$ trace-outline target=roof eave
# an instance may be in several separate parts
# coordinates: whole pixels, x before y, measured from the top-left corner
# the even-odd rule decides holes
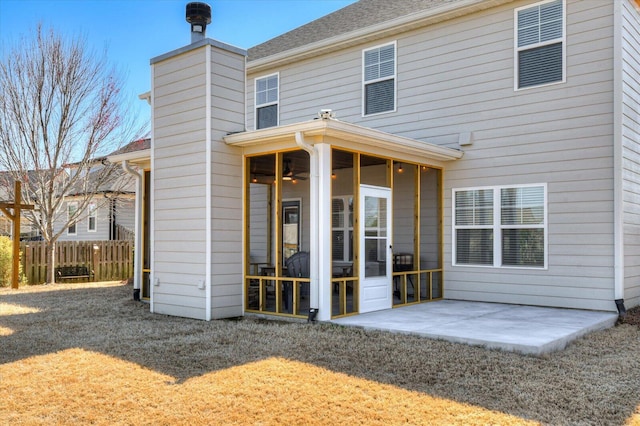
[[[463,0],[459,2],[449,3],[442,6],[407,15],[333,37],[328,38],[296,48],[247,62],[247,73],[260,72],[275,67],[279,67],[284,65],[363,43],[367,41],[376,40],[425,26],[514,1],[515,0]]]
[[[262,145],[266,148],[271,144],[287,140],[295,140],[295,133],[302,133],[312,145],[318,142],[327,142],[324,138],[346,141],[371,147],[372,151],[384,149],[423,156],[427,156],[432,159],[446,162],[460,159],[464,155],[463,151],[388,133],[381,131],[331,119],[327,120],[320,119],[300,123],[228,135],[224,139],[228,145],[246,148]]]
[[[108,156],[107,160],[112,163],[120,163],[124,161],[137,162],[142,162],[150,160],[151,156],[151,148],[148,149],[135,151],[119,154]]]

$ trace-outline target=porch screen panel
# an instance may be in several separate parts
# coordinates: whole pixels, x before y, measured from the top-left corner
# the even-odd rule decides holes
[[[440,189],[440,170],[426,167],[419,169],[420,177],[420,269],[432,269],[441,267],[441,244],[442,232],[440,224],[441,204]]]

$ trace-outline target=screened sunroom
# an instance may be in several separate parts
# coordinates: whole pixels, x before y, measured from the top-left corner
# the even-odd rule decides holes
[[[459,158],[461,152],[332,120],[315,120],[311,122],[227,136],[226,143],[244,148],[244,312],[307,318],[328,319],[443,298],[445,285],[443,273],[443,240],[442,173],[443,161]]]

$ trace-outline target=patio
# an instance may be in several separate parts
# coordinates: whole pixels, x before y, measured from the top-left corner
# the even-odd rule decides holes
[[[446,300],[432,302],[373,312],[337,319],[330,322],[336,324],[411,334],[453,342],[484,346],[503,350],[535,355],[540,355],[564,349],[572,341],[591,332],[611,327],[617,322],[618,314],[610,312],[591,311],[504,304]]]

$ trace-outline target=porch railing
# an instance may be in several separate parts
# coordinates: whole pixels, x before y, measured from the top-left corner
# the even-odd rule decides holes
[[[434,300],[438,300],[443,298],[442,278],[442,268],[438,269],[430,269],[409,271],[395,272],[392,273],[393,279],[393,305],[394,307]]]
[[[346,276],[331,279],[332,285],[332,318],[338,318],[356,314],[358,313],[358,302],[359,298],[358,287],[358,277],[353,277]]]
[[[247,312],[270,314],[301,318],[307,318],[310,306],[310,278],[304,278],[281,277],[258,275],[247,275],[245,278],[245,307]]]

